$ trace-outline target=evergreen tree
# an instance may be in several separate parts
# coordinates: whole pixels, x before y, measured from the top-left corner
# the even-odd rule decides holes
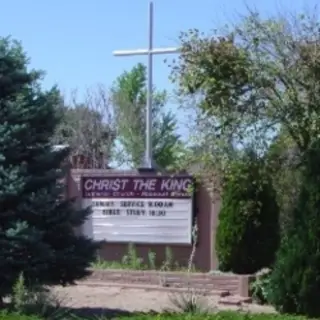
[[[269,293],[269,299],[279,312],[298,314],[303,314],[312,317],[320,317],[320,306],[319,302],[320,290],[320,165],[320,141],[312,145],[312,148],[306,153],[302,167],[302,179],[301,190],[297,207],[295,208],[291,224],[281,242],[273,272],[271,275]]]
[[[67,284],[86,275],[89,264],[93,259],[97,247],[95,243],[84,237],[75,235],[74,229],[82,224],[90,213],[90,210],[76,210],[72,201],[64,198],[65,186],[62,182],[65,173],[62,169],[62,165],[68,154],[68,150],[55,150],[50,142],[56,127],[60,120],[56,111],[60,99],[58,90],[54,88],[49,91],[42,91],[39,81],[43,73],[36,71],[28,71],[28,61],[20,44],[7,38],[0,38],[0,205],[0,298],[10,292],[13,284],[22,271],[27,283],[38,284]]]
[[[265,267],[269,267],[274,261],[279,242],[279,213],[274,190],[263,160],[258,158],[254,152],[249,151],[245,156],[235,161],[231,168],[227,178],[223,192],[222,205],[219,215],[219,223],[216,238],[216,248],[220,270],[225,271],[230,271],[241,274],[249,274],[254,273],[260,269]]]

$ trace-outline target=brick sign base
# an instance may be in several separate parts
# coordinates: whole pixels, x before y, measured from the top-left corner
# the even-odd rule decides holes
[[[210,292],[214,291],[227,294],[245,297],[249,297],[249,288],[250,276],[245,275],[221,274],[197,273],[169,272],[147,271],[115,270],[101,270],[91,269],[92,274],[83,281],[86,283],[92,282],[98,284],[133,285],[142,286],[153,286],[161,288],[184,289],[188,288],[201,290]]]

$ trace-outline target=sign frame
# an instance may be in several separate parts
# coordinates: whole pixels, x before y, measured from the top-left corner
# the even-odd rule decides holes
[[[191,213],[190,216],[190,231],[191,238],[189,243],[181,242],[183,243],[169,243],[147,242],[121,241],[99,240],[100,243],[105,244],[124,244],[131,243],[143,245],[180,246],[187,246],[185,247],[193,246],[195,242],[192,235],[193,231],[197,218],[197,211],[195,197],[197,188],[197,184],[195,179],[193,175],[184,174],[178,175],[172,175],[168,174],[160,175],[148,175],[150,174],[142,175],[114,175],[116,174],[108,175],[96,175],[91,175],[81,176],[80,180],[81,200],[96,199],[94,198],[104,199],[113,199],[113,198],[126,200],[126,197],[92,197],[84,196],[84,183],[86,179],[112,179],[116,178],[127,179],[135,179],[170,178],[186,178],[191,179],[192,189],[190,193],[190,197],[185,198],[181,197],[177,197],[167,198],[163,197],[163,199],[173,199],[171,200],[180,199],[186,199],[190,200]],[[161,199],[157,197],[140,197],[142,199]],[[197,236],[196,246],[199,241]],[[136,199],[140,199],[137,196]]]

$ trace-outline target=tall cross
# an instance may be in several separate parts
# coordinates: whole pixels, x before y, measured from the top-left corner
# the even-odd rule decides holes
[[[153,91],[153,55],[166,54],[178,53],[180,48],[153,48],[153,3],[151,0],[149,3],[148,32],[148,41],[148,49],[124,50],[118,51],[114,51],[113,54],[115,56],[129,56],[146,55],[148,56],[147,73],[148,73],[147,80],[147,94],[146,117],[146,130],[145,134],[146,138],[145,147],[144,168],[151,169],[153,168],[152,141],[152,113]]]

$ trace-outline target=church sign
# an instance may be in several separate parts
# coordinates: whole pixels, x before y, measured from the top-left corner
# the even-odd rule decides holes
[[[145,177],[137,176],[110,176],[108,177],[83,177],[81,182],[83,207],[91,206],[92,214],[85,224],[84,229],[86,235],[99,241],[166,244],[192,244],[191,234],[193,219],[193,194],[192,190],[193,180],[191,176],[149,176]]]

